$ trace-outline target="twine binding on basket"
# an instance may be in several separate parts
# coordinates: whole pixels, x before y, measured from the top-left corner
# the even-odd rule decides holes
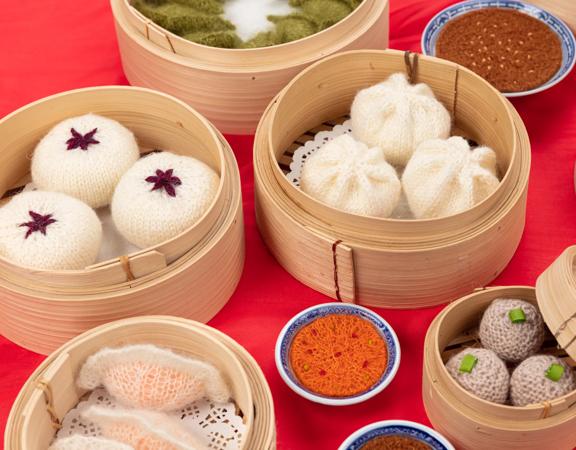
[[[342,240],[336,240],[332,245],[333,268],[334,272],[334,278],[336,298],[339,300],[337,301],[342,301],[340,291],[338,274],[337,253],[337,248],[340,243],[342,243]]]
[[[119,260],[121,264],[121,266],[127,277],[127,281],[131,281],[135,280],[135,275],[134,277],[133,273],[131,269],[129,256],[123,255],[119,257]]]
[[[540,417],[542,419],[546,419],[549,415],[551,411],[552,405],[549,401],[545,401],[541,403],[543,407],[543,409],[542,413]]]
[[[54,429],[59,430],[62,426],[62,425],[57,415],[54,407],[53,398],[53,394],[51,386],[47,382],[43,380],[39,380],[37,386],[39,388],[43,391],[44,397],[45,399],[47,412],[49,413],[52,425]]]

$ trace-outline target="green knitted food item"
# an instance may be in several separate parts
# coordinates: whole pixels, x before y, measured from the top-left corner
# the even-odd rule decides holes
[[[132,0],[132,5],[144,15],[163,28],[188,40],[204,45],[225,48],[253,48],[264,47],[282,44],[301,39],[319,32],[335,24],[347,16],[360,4],[362,0],[289,0],[291,5],[300,9],[298,12],[283,16],[270,16],[269,20],[275,24],[274,30],[260,33],[247,42],[243,42],[236,34],[234,25],[222,17],[224,0]]]

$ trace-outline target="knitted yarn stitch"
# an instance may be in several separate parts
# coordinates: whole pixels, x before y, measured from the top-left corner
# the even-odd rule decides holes
[[[451,376],[465,389],[476,396],[488,401],[496,403],[503,404],[507,401],[508,396],[510,375],[504,362],[491,350],[480,348],[468,348],[455,355],[446,363],[446,367]],[[477,363],[470,373],[460,371],[459,369],[463,358],[466,354],[471,354],[477,358]]]
[[[302,168],[301,183],[302,190],[318,200],[331,206],[350,213],[368,216],[388,217],[393,211],[399,201],[401,190],[401,185],[395,170],[385,159],[382,151],[378,148],[370,148],[346,134],[340,136],[325,144],[308,159]]]
[[[545,325],[542,317],[537,307],[528,302],[517,299],[495,299],[485,311],[481,320],[479,330],[479,336],[483,346],[493,351],[502,359],[512,362],[519,362],[539,351],[545,338]],[[513,323],[509,316],[510,310],[521,308],[525,316],[525,322],[519,323]]]
[[[563,360],[551,355],[536,355],[530,357],[519,364],[513,372],[511,378],[511,389],[510,391],[512,404],[516,406],[523,406],[552,400],[567,394],[576,389],[576,379],[573,369],[568,366]],[[548,369],[553,364],[558,364],[564,367],[564,372],[560,380],[556,382],[546,377],[546,373]]]
[[[79,435],[74,435],[69,437],[56,440],[49,448],[48,450],[134,450],[134,447],[107,439],[96,437],[91,437]]]
[[[41,190],[61,192],[77,198],[95,209],[109,204],[116,185],[121,177],[139,158],[139,149],[134,135],[119,123],[108,118],[92,114],[71,118],[57,124],[38,144],[32,158],[31,172],[34,183]]]
[[[0,255],[16,264],[37,269],[60,270],[73,270],[82,269],[94,263],[98,254],[102,238],[102,226],[95,212],[85,204],[79,200],[61,193],[38,191],[30,191],[16,195],[7,204],[0,208]]]
[[[453,215],[471,208],[476,204],[482,201],[498,188],[499,181],[496,175],[496,156],[493,150],[487,147],[479,147],[472,149],[466,140],[460,137],[452,137],[446,140],[435,139],[422,142],[415,151],[406,168],[402,177],[402,184],[410,207],[415,217],[419,219],[442,217]]]
[[[219,187],[219,176],[206,164],[194,158],[166,152],[151,154],[141,159],[126,172],[116,187],[111,204],[112,217],[118,230],[128,241],[141,248],[152,246],[173,238],[195,224],[212,204]]]
[[[351,107],[351,123],[354,136],[369,146],[383,148],[387,161],[396,166],[403,166],[407,164],[417,146],[425,140],[434,139],[445,139],[449,137],[451,126],[451,120],[448,111],[435,97],[429,86],[423,83],[411,85],[403,73],[394,73],[387,80],[376,85],[362,90],[356,96]]]

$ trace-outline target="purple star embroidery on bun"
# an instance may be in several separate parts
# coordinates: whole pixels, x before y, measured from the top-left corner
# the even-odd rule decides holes
[[[73,128],[70,129],[72,137],[66,141],[67,146],[67,150],[71,150],[79,148],[83,150],[83,151],[87,151],[90,145],[99,144],[100,142],[93,138],[97,131],[97,127],[84,135],[78,132]]]
[[[53,214],[42,215],[33,211],[29,211],[29,214],[32,219],[31,221],[20,224],[19,227],[28,227],[25,237],[26,239],[35,232],[39,232],[43,235],[46,235],[46,230],[48,226],[58,221],[53,218]]]
[[[164,189],[167,194],[172,197],[176,197],[176,192],[175,187],[181,185],[182,183],[179,177],[173,176],[173,169],[169,169],[165,171],[158,169],[157,168],[155,176],[150,176],[145,179],[148,183],[153,183],[154,185],[151,190],[152,191]]]

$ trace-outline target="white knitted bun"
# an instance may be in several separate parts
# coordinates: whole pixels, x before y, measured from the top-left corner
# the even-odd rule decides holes
[[[348,135],[341,135],[324,145],[310,157],[303,166],[301,178],[301,186],[302,190],[318,200],[340,210],[356,214],[368,216],[387,217],[393,212],[399,200],[401,191],[401,184],[394,168],[387,162],[381,149],[377,148],[370,148]]]
[[[403,73],[397,73],[391,75],[387,80],[376,85],[360,91],[352,103],[351,116],[352,129],[355,137],[370,146],[379,147],[384,150],[386,158],[391,164],[403,166],[407,164],[416,147],[425,140],[439,138],[443,139],[448,138],[451,127],[450,115],[443,105],[437,100],[428,85],[422,84],[410,85]]]
[[[442,217],[452,215],[469,209],[487,197],[498,188],[499,182],[496,173],[496,167],[497,163],[494,151],[487,147],[479,147],[472,149],[466,140],[460,137],[452,137],[446,140],[436,139],[427,141],[420,144],[406,167],[402,179],[403,188],[410,207],[415,217],[419,219]]]
[[[128,241],[141,248],[152,246],[173,238],[197,222],[210,206],[217,192],[219,184],[219,176],[208,166],[197,159],[165,152],[151,154],[139,160],[121,179],[114,193],[111,207],[113,219],[118,230]]]
[[[40,141],[34,152],[31,169],[33,181],[38,188],[43,190],[61,192],[80,199],[95,209],[109,204],[116,185],[121,177],[139,158],[139,149],[133,133],[114,120],[92,114],[66,119],[57,125]]]
[[[96,437],[77,435],[73,435],[69,437],[58,439],[50,446],[48,450],[133,450],[133,447],[125,444],[107,439]]]
[[[82,269],[94,263],[98,254],[102,237],[102,226],[95,212],[79,200],[61,193],[38,191],[29,191],[15,196],[4,206],[0,208],[0,255],[16,264],[37,269],[69,270]]]
[[[576,379],[574,375],[574,371],[564,362],[558,358],[551,355],[536,355],[527,359],[519,364],[512,374],[511,381],[511,392],[510,390],[512,404],[516,406],[523,406],[552,400],[567,394],[576,389]],[[546,376],[546,372],[552,364],[558,364],[564,367],[564,372],[561,378],[557,381],[553,381]]]

